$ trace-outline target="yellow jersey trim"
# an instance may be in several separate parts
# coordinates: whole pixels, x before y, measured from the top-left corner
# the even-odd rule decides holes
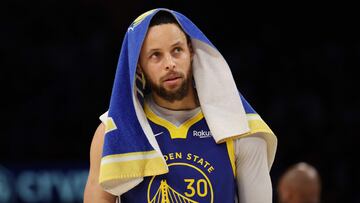
[[[227,140],[226,143],[228,153],[232,168],[234,176],[235,177],[236,177],[236,173],[235,156],[235,148],[233,139],[229,139],[231,140]]]
[[[170,134],[171,139],[186,139],[189,128],[194,124],[199,121],[204,117],[202,112],[201,111],[194,116],[183,123],[179,126],[178,127],[173,124],[170,122],[156,115],[149,107],[145,102],[144,109],[145,113],[148,118],[153,122],[166,128],[167,128]]]

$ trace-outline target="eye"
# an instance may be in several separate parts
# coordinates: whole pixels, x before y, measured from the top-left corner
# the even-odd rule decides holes
[[[174,50],[175,53],[178,53],[182,51],[182,48],[180,47],[175,47]]]
[[[151,58],[157,58],[161,55],[160,54],[159,52],[155,52],[151,54],[150,57]]]

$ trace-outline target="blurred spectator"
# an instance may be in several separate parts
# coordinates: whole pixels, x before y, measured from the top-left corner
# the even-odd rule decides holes
[[[321,180],[318,172],[316,168],[310,164],[303,162],[295,164],[287,169],[284,174],[280,177],[278,185],[278,199],[279,203],[320,203],[321,195]]]

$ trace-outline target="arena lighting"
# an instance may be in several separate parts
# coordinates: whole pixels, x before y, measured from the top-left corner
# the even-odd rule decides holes
[[[69,166],[66,166],[62,168],[15,168],[0,166],[0,202],[4,203],[11,202],[29,203],[46,202],[58,203],[83,202],[83,193],[88,173],[88,168],[73,168]]]

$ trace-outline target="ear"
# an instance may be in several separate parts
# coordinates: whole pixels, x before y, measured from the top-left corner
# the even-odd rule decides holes
[[[142,68],[138,62],[136,72],[138,74],[142,74],[143,72]]]
[[[292,199],[292,194],[291,189],[287,183],[286,184],[282,178],[279,182],[278,186],[277,187],[277,192],[278,198],[280,203],[290,202],[290,199]]]
[[[144,76],[143,70],[139,63],[137,65],[136,73],[139,77],[140,76],[142,84],[142,88],[145,89],[146,83],[145,74]]]

